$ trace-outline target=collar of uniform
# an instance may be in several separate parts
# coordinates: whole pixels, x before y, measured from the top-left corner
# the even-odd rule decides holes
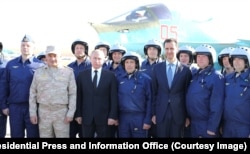
[[[77,60],[76,59],[73,64],[75,66],[77,66],[85,64],[86,60],[82,61],[79,65]]]
[[[64,65],[58,64],[58,66],[57,67],[53,67],[56,68],[60,69],[66,67]],[[47,65],[44,66],[45,69],[49,68],[51,68]]]
[[[249,74],[249,70],[247,69],[243,69],[245,70],[241,71],[238,77],[241,77],[243,79],[247,79]],[[237,72],[233,73],[235,74],[235,76],[239,73]]]
[[[206,74],[211,73],[212,69],[213,71],[213,66],[211,65],[207,66],[206,68],[202,69],[198,69],[198,72],[201,74],[202,73]]]
[[[127,76],[127,72],[125,71],[122,73],[121,73],[120,77],[122,78],[126,78]]]
[[[58,64],[57,68],[64,68],[65,66],[61,64]]]
[[[236,74],[235,73],[234,71],[233,73],[231,73],[224,76],[229,79],[234,78]]]
[[[158,58],[151,64],[150,63],[148,57],[146,60],[146,64],[149,65],[150,65],[155,64],[160,62],[159,58]]]
[[[171,64],[174,64],[176,66],[178,61],[176,60]],[[166,60],[166,65],[169,66],[167,65],[171,63]]]
[[[34,56],[32,56],[25,61],[25,62],[28,61],[26,62],[31,63],[33,60]],[[18,58],[18,62],[21,63],[22,63],[22,56],[19,56]]]
[[[109,70],[113,71],[116,70],[123,70],[122,65],[120,64],[114,69],[112,64],[114,63],[112,63],[109,67]]]

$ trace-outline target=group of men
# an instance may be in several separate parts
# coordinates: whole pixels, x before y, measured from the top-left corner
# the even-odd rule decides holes
[[[185,137],[200,138],[231,137],[249,137],[250,133],[250,101],[250,93],[249,88],[250,77],[249,70],[250,52],[248,47],[226,48],[217,56],[215,50],[211,45],[202,44],[196,48],[187,45],[179,47],[176,39],[171,38],[167,39],[162,43],[157,40],[149,40],[143,47],[146,58],[143,62],[138,55],[127,51],[125,47],[119,44],[110,45],[106,42],[97,43],[94,50],[89,53],[89,47],[87,42],[80,40],[74,41],[71,46],[71,51],[77,59],[66,66],[61,65],[60,58],[60,51],[53,45],[48,45],[44,55],[45,60],[41,61],[33,54],[35,43],[30,36],[25,35],[21,42],[21,56],[13,59],[3,65],[2,59],[0,68],[1,82],[0,94],[1,116],[0,137],[5,137],[6,129],[6,119],[9,115],[11,138],[18,138],[36,138],[40,137],[45,138],[59,137],[64,138],[147,138],[181,138]],[[216,57],[222,67],[221,72],[215,70],[214,64]],[[161,56],[164,48],[166,54]]]

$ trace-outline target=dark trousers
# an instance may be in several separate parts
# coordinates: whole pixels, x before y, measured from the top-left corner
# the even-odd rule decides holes
[[[191,138],[191,126],[189,125],[188,127],[184,127],[184,133],[183,137],[186,138]]]
[[[76,138],[78,134],[79,139],[80,138],[82,138],[82,131],[81,124],[78,124],[74,119],[70,124],[70,138]]]
[[[166,115],[162,122],[157,122],[156,126],[157,132],[157,137],[160,138],[181,138],[183,135],[183,127],[185,126],[177,124],[176,124],[174,120],[173,121],[173,116],[170,106],[168,106],[166,113]]]
[[[108,131],[110,138],[118,138],[118,127],[113,125],[112,126],[108,126]]]
[[[156,133],[157,135],[156,128],[156,124],[153,124],[152,122],[151,127],[148,131],[148,138],[156,138],[157,137]]]
[[[95,124],[94,119],[90,125],[82,124],[82,137],[85,138],[110,138],[110,133],[109,128],[107,124]]]

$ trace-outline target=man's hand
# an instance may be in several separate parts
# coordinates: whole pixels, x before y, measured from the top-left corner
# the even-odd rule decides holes
[[[71,123],[69,122],[73,121],[73,118],[69,117],[65,117],[64,122],[66,124]]]
[[[32,124],[38,124],[38,117],[36,116],[32,116],[31,115],[30,120]]]
[[[82,124],[82,118],[80,117],[76,117],[75,120],[76,120],[78,124]]]
[[[212,136],[217,134],[214,133],[216,132],[213,132],[209,130],[207,130],[207,134]]]
[[[7,117],[9,114],[9,108],[4,109],[2,110],[3,114],[5,114]]]
[[[156,124],[156,118],[155,114],[152,118],[153,125],[154,124]]]
[[[117,120],[109,118],[108,119],[108,125],[116,125],[117,124]]]

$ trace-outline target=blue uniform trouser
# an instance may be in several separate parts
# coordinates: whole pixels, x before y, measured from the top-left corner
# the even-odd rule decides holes
[[[191,137],[194,138],[213,138],[218,137],[218,131],[214,132],[217,134],[215,135],[211,135],[207,134],[208,122],[205,120],[191,120]]]
[[[144,113],[120,113],[119,122],[118,128],[119,138],[147,138],[148,136],[148,132],[147,130],[143,130],[144,118]]]
[[[0,138],[5,138],[6,132],[7,120],[7,116],[2,113],[2,111],[0,111]]]
[[[28,101],[27,103],[15,104],[10,104],[9,107],[9,116],[10,126],[11,138],[24,138],[25,136],[25,129],[27,138],[38,138],[39,136],[39,134],[38,125],[33,125],[30,120],[29,111],[29,106]]]
[[[221,137],[226,138],[249,138],[250,132],[250,125],[248,124],[246,124],[241,122],[231,121],[224,121],[223,124],[223,136]]]

